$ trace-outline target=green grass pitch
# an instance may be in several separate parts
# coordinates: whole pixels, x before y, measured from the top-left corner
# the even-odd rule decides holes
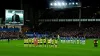
[[[0,41],[0,56],[100,56],[100,39],[98,43],[99,47],[95,48],[93,44],[93,40],[86,40],[86,45],[82,45],[78,44],[80,45],[76,44],[59,44],[59,47],[57,48],[50,48],[40,47],[42,48],[38,47],[34,47],[28,48],[29,47],[24,47],[23,40],[14,40],[10,41],[10,43],[7,43],[7,41]]]

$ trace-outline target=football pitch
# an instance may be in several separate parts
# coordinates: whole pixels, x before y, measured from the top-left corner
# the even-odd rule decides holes
[[[53,48],[43,47],[24,47],[24,41],[22,40],[11,40],[9,44],[7,41],[0,41],[0,56],[100,56],[100,45],[100,41],[99,39],[98,45],[99,47],[95,48],[97,47],[94,47],[93,42],[93,40],[89,39],[87,41],[86,39],[86,44],[85,45],[77,44],[59,44],[58,48],[55,48],[51,47]]]

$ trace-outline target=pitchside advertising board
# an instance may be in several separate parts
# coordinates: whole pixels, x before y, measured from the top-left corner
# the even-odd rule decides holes
[[[39,37],[40,38],[45,36],[45,37],[49,35],[47,34],[41,34],[34,32],[26,32],[25,35],[30,38]],[[34,33],[35,33],[35,34],[34,35]]]
[[[24,10],[12,10],[6,9],[5,12],[5,25],[24,25]]]

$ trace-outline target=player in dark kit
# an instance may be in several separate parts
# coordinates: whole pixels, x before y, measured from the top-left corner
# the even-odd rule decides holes
[[[98,47],[98,40],[96,38],[94,41],[94,47]]]
[[[8,41],[9,44],[10,41],[10,33],[7,33],[5,36]]]
[[[8,44],[10,41],[9,36],[8,38],[7,36],[8,40]]]

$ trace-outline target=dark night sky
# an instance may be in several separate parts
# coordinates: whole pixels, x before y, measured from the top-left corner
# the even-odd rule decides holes
[[[1,2],[0,5],[1,9],[0,7],[0,17],[2,17],[4,15],[5,9],[20,9],[21,7],[20,8],[21,0],[2,0],[4,1],[0,1]],[[29,6],[33,8],[44,9],[48,7],[48,2],[51,0],[30,0],[32,1],[26,0],[27,1],[23,0],[23,4],[29,4]],[[100,5],[98,4],[100,4],[98,0],[81,0],[84,7],[85,6],[95,6],[93,7],[98,6]],[[5,2],[6,2],[6,3],[5,4]]]
[[[5,11],[5,9],[21,9],[21,0],[8,0],[10,1],[6,0],[2,0],[4,1],[0,1],[1,2],[0,5],[1,9],[0,7],[0,17],[2,17],[4,15]],[[28,1],[23,0],[22,4],[23,3],[24,4],[28,4],[30,7],[35,8],[39,8],[37,9],[41,8],[39,9],[43,8],[46,8],[47,6],[47,1],[45,0],[34,0],[30,1],[26,0]],[[5,1],[6,1],[6,2],[5,3]]]

